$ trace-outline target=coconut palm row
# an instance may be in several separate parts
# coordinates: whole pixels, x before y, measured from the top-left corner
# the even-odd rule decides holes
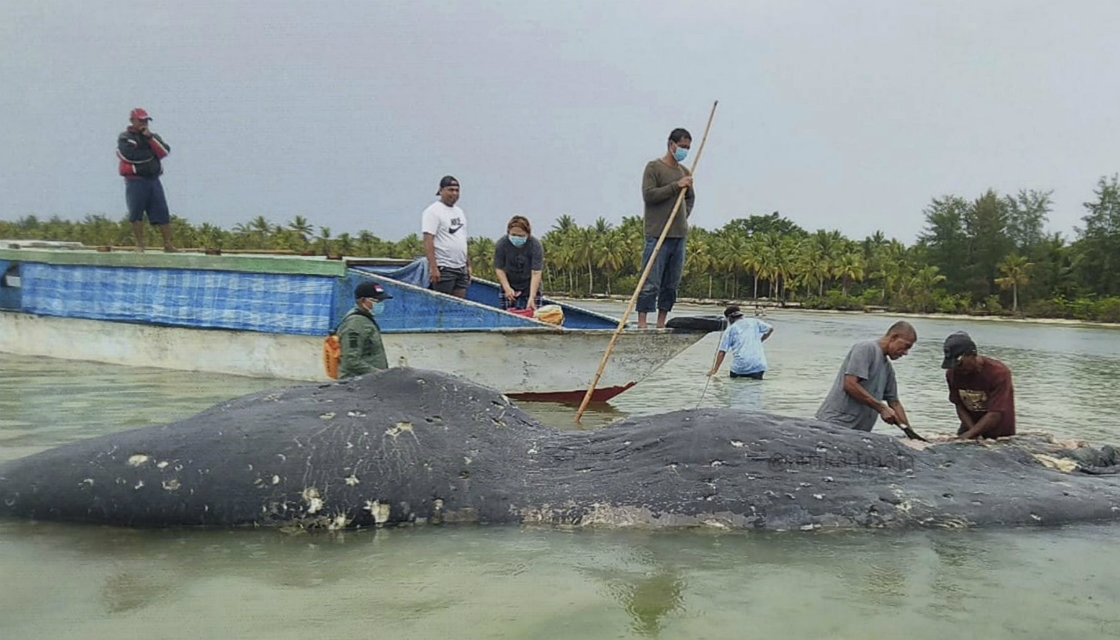
[[[859,242],[845,238],[839,231],[745,233],[733,223],[716,232],[694,227],[688,236],[682,295],[705,298],[789,300],[823,297],[827,289],[838,288],[840,297],[848,298],[857,284],[872,293],[873,303],[887,304],[909,299],[917,306],[932,305],[934,288],[944,280],[935,266],[920,265],[907,247],[878,233]],[[642,220],[636,217],[625,218],[617,228],[601,218],[589,227],[580,227],[568,216],[562,216],[542,240],[546,250],[546,281],[550,290],[577,294],[600,293],[631,293],[640,273],[645,236]],[[480,256],[494,245],[482,239],[476,243]]]
[[[826,291],[837,286],[843,299],[861,284],[865,303],[896,304],[903,300],[920,309],[933,305],[933,291],[944,279],[936,266],[921,265],[911,249],[878,233],[859,242],[845,238],[839,231],[747,233],[732,222],[717,232],[693,227],[688,238],[682,294],[697,297],[735,299],[802,299],[824,296]],[[603,217],[583,228],[569,215],[561,216],[542,239],[546,254],[546,283],[549,293],[581,294],[630,294],[641,271],[645,232],[641,217],[627,217],[616,227]],[[301,215],[284,225],[276,225],[259,216],[228,231],[206,222],[196,227],[175,216],[173,234],[182,246],[216,249],[279,250],[360,256],[411,258],[423,255],[423,243],[415,233],[397,242],[382,240],[368,231],[334,236],[329,227],[314,227]],[[0,237],[33,237],[41,239],[78,241],[91,245],[125,245],[132,239],[127,220],[113,221],[103,215],[91,215],[77,223],[54,218],[43,222],[31,215],[12,223],[0,222]],[[493,278],[494,239],[471,238],[470,251],[476,275]],[[1018,288],[1028,283],[1031,264],[1019,256],[1008,256],[1000,284],[1013,289],[1017,307]]]

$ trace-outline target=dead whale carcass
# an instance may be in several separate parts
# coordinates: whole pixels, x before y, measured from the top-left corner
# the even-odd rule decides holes
[[[0,466],[0,516],[146,526],[177,525],[343,527],[421,523],[529,523],[572,526],[708,527],[775,530],[876,527],[952,527],[1062,523],[1120,518],[1120,477],[1108,476],[1108,449],[1076,448],[1096,462],[1060,470],[1045,460],[1076,460],[1070,449],[1028,439],[998,445],[946,444],[915,450],[891,436],[854,431],[814,421],[719,409],[690,410],[631,418],[594,432],[564,432],[542,425],[493,390],[453,376],[425,370],[393,369],[341,383],[262,392],[221,404],[186,420],[69,444]]]

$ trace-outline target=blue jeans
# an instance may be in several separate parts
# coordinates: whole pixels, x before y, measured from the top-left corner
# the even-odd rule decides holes
[[[640,313],[647,313],[655,310],[668,312],[672,310],[676,299],[685,261],[686,238],[666,238],[648,278],[639,295],[636,309]],[[657,238],[647,237],[643,254],[643,270],[649,261],[650,257],[657,242]]]

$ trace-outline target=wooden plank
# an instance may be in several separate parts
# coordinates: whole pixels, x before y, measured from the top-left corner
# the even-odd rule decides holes
[[[0,248],[0,260],[19,262],[31,262],[58,265],[204,270],[293,275],[303,275],[341,277],[346,276],[346,263],[340,260],[328,260],[322,257],[282,256],[253,254],[224,255],[218,256],[189,253],[168,254],[156,251],[142,253],[31,249],[12,249]]]

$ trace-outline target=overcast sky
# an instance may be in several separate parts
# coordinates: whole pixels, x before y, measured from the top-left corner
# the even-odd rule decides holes
[[[434,199],[440,175],[458,176],[471,235],[499,236],[513,213],[527,215],[542,233],[559,215],[570,214],[583,224],[641,213],[640,180],[645,162],[663,153],[667,133],[678,125],[692,130],[697,147],[713,100],[721,101],[697,177],[696,224],[713,229],[734,218],[777,210],[808,229],[837,229],[857,239],[878,229],[911,243],[923,226],[921,211],[933,196],[952,194],[973,198],[989,187],[1006,194],[1024,188],[1055,191],[1051,228],[1071,234],[1099,177],[1120,171],[1120,1],[934,0],[652,2],[648,0],[307,2],[289,0],[136,2],[3,0],[0,4],[0,220],[31,214],[79,219],[88,213],[124,214],[123,181],[116,175],[115,142],[133,106],[145,107],[172,149],[163,176],[172,211],[192,221],[230,226],[259,215],[281,224],[298,214],[337,233],[367,229],[388,240],[419,230],[419,212]]]

